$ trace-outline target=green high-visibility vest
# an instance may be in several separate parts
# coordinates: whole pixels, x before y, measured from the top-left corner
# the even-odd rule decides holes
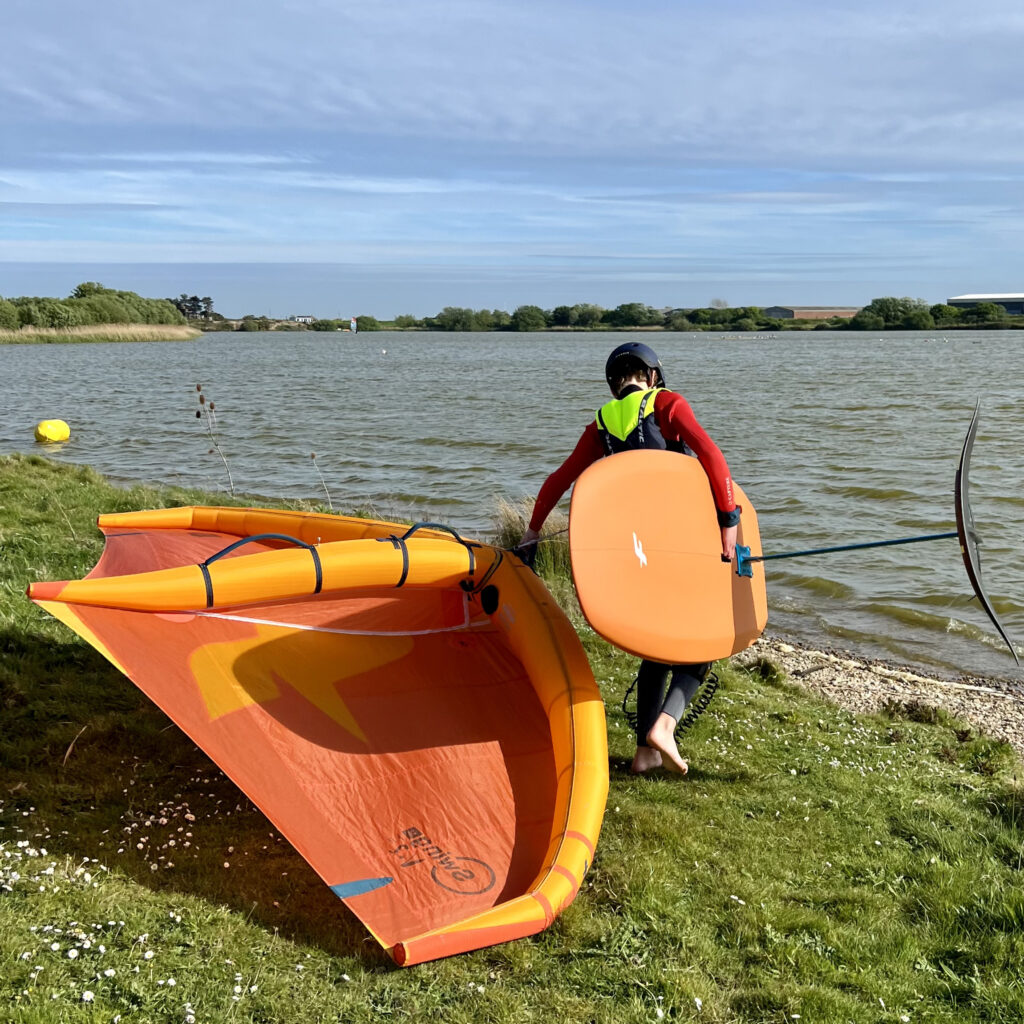
[[[665,389],[656,387],[632,392],[621,398],[610,400],[596,412],[595,419],[608,453],[643,447],[665,449],[666,443],[653,417],[656,394]]]

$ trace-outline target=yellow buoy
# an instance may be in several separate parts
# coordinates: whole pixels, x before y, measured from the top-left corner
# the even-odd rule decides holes
[[[65,421],[57,419],[48,419],[38,423],[35,428],[35,440],[42,442],[60,442],[68,440],[70,433],[70,428]]]

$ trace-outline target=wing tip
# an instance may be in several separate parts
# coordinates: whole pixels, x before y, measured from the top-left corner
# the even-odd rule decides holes
[[[26,589],[26,594],[30,600],[37,602],[39,601],[58,600],[65,585],[65,581],[60,581],[52,582],[48,581],[30,583]]]

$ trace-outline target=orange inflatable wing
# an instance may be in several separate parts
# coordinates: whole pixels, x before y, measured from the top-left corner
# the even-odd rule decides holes
[[[768,617],[764,577],[738,577],[734,566],[721,560],[721,535],[709,481],[697,459],[661,449],[621,452],[592,464],[575,483],[570,509],[569,540],[573,576],[581,606],[589,623],[601,636],[630,653],[669,664],[710,662],[747,648],[762,633]],[[756,513],[747,496],[736,486],[736,500],[743,508],[738,543],[750,546],[752,554],[762,553]]]
[[[85,580],[31,585],[28,596],[89,641],[155,701],[241,788],[401,964],[411,964],[538,932],[572,901],[594,854],[609,782],[602,701],[575,631],[536,576],[518,560],[445,531],[303,513],[195,507],[100,517],[106,543],[101,560]]]

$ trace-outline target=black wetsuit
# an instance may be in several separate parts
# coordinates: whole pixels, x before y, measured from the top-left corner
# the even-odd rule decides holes
[[[639,667],[636,684],[637,702],[637,720],[636,733],[638,746],[647,746],[647,735],[661,712],[667,713],[678,722],[691,702],[710,668],[711,663],[670,665],[643,659]]]

